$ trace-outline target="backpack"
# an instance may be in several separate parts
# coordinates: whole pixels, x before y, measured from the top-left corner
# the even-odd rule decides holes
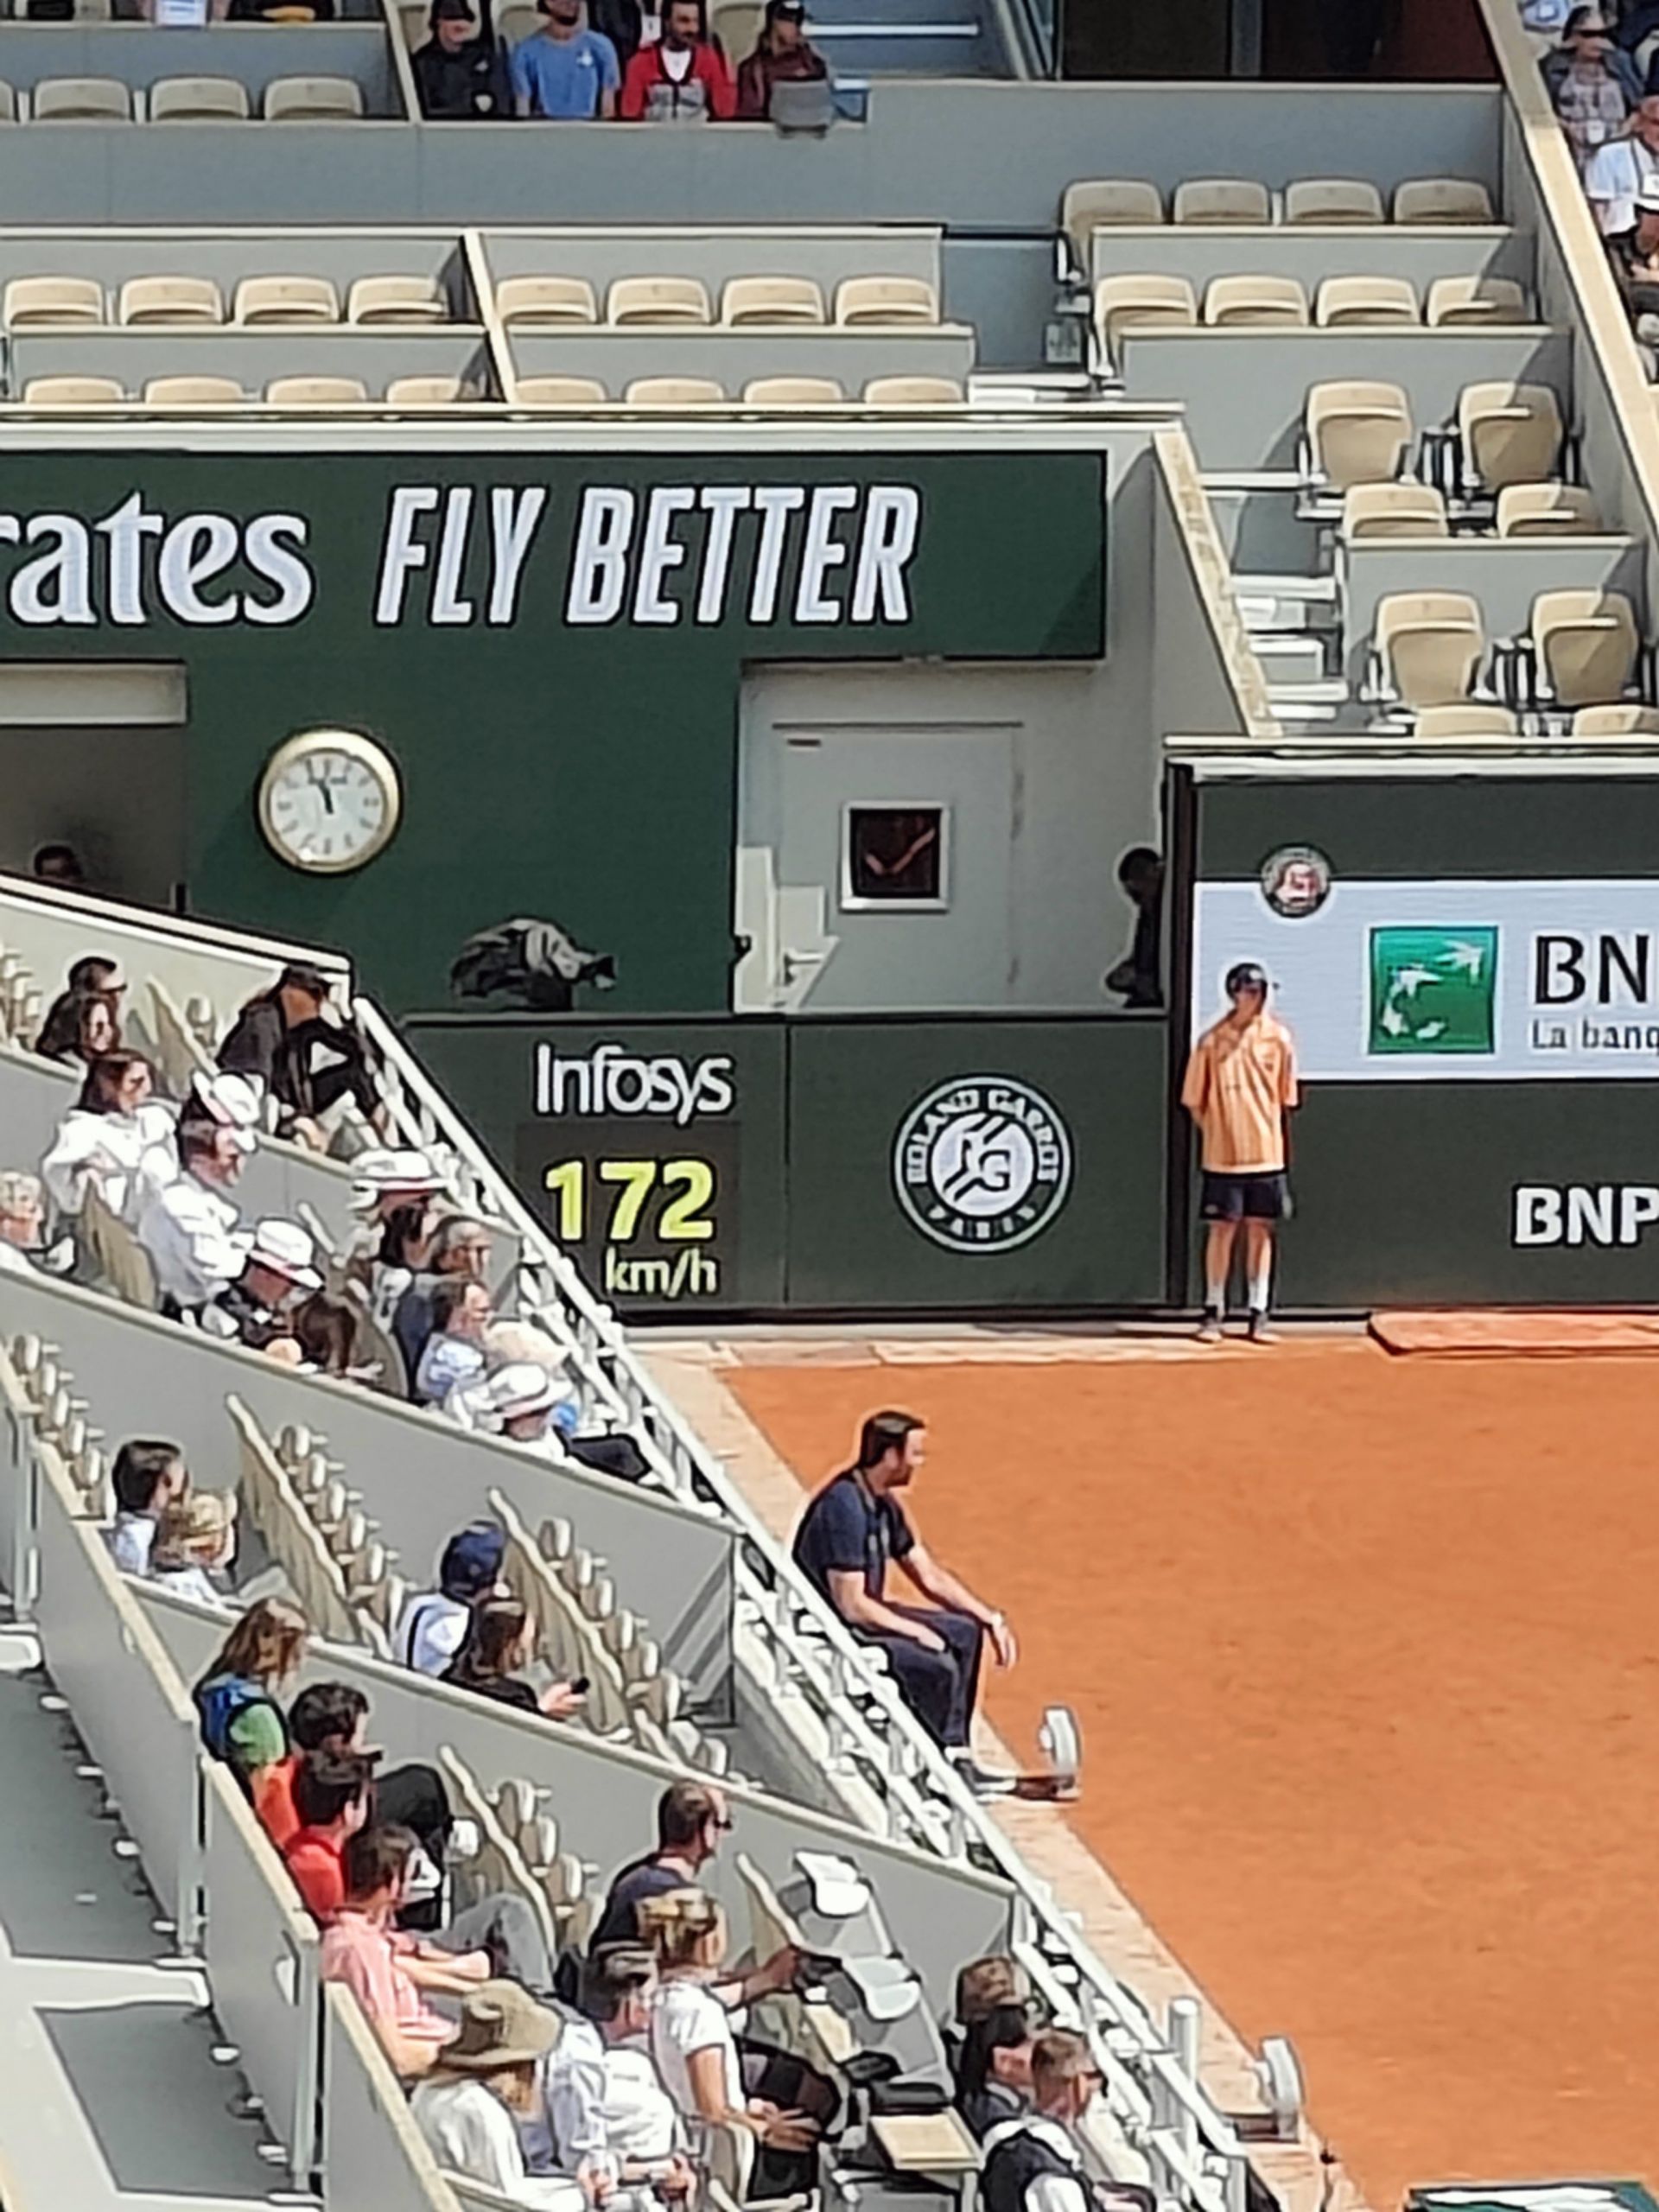
[[[262,1704],[275,1713],[287,1732],[281,1709],[257,1682],[246,1676],[219,1674],[196,1684],[192,1694],[200,1717],[204,1745],[212,1756],[229,1766],[245,1796],[251,1799],[251,1777],[241,1761],[230,1736],[231,1726],[240,1713]]]

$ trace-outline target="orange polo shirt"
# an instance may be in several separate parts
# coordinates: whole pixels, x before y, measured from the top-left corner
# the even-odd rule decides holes
[[[1200,1037],[1191,1053],[1180,1099],[1200,1133],[1201,1164],[1206,1171],[1228,1173],[1262,1173],[1283,1171],[1287,1158],[1283,1115],[1300,1103],[1293,1039],[1285,1027],[1265,1011],[1241,1028],[1224,1017]]]

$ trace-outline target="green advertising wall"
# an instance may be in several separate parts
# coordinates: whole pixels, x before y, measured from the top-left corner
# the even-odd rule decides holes
[[[408,1026],[414,1047],[596,1288],[621,1311],[643,1313],[969,1311],[988,1314],[1154,1305],[1162,1297],[1166,1026],[1157,1018],[756,1020],[694,1023],[416,1017]]]
[[[396,1010],[447,1003],[448,966],[471,931],[518,916],[550,918],[619,962],[619,1006],[657,1012],[715,1013],[729,1005],[735,757],[740,672],[752,660],[1097,657],[1103,648],[1103,461],[1098,454],[747,455],[213,455],[23,454],[8,459],[0,525],[0,659],[182,661],[188,676],[188,897],[199,914],[351,950],[370,988]],[[391,849],[359,874],[317,879],[284,867],[261,840],[253,804],[261,766],[289,734],[315,724],[358,728],[385,743],[403,778],[403,823]]]
[[[1217,976],[1246,947],[1268,967],[1308,1071],[1291,1144],[1296,1213],[1282,1236],[1279,1291],[1286,1305],[1358,1308],[1421,1303],[1592,1304],[1659,1301],[1659,783],[1647,778],[1541,776],[1213,782],[1195,791],[1195,963],[1188,1003],[1195,1024],[1219,1011]],[[1329,894],[1315,914],[1274,914],[1262,884],[1275,855],[1301,852],[1329,868]],[[1198,1225],[1190,1221],[1189,1258],[1197,1260]],[[1334,950],[1314,957],[1319,931]],[[1207,933],[1206,913],[1228,924]]]

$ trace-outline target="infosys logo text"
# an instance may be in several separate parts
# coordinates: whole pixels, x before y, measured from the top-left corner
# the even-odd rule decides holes
[[[1632,1246],[1640,1243],[1647,1228],[1659,1220],[1659,1185],[1517,1185],[1513,1192],[1512,1242],[1516,1247],[1556,1246]]]
[[[712,1054],[691,1062],[677,1054],[646,1058],[626,1052],[620,1044],[604,1043],[582,1057],[562,1058],[549,1043],[537,1046],[535,1069],[536,1110],[542,1116],[598,1117],[608,1115],[667,1119],[683,1128],[700,1116],[716,1116],[730,1112],[735,1103],[733,1057]]]

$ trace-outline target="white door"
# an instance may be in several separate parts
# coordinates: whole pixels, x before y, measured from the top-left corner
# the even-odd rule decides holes
[[[745,764],[737,926],[751,947],[736,972],[737,1010],[918,1011],[1006,1007],[1018,981],[1011,899],[1020,802],[1015,724],[887,726],[753,725],[746,735],[756,752]]]

